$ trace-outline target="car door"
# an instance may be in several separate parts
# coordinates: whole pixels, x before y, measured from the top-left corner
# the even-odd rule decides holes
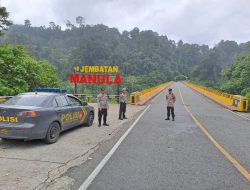
[[[56,97],[55,100],[57,103],[58,107],[55,108],[58,115],[58,117],[62,125],[62,130],[65,130],[71,127],[72,125],[72,118],[71,120],[72,114],[71,116],[72,110],[71,105],[70,105],[65,96],[66,95],[60,95]]]
[[[75,115],[77,115],[77,119],[75,119],[74,125],[77,126],[81,124],[83,124],[86,119],[87,115],[87,111],[85,107],[86,106],[83,106],[81,101],[77,98],[73,96],[69,95],[67,97],[72,107],[72,109]]]

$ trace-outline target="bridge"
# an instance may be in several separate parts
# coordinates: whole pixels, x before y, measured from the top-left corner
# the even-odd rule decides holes
[[[101,162],[94,167],[94,171],[83,177],[82,184],[79,189],[115,189],[245,189],[250,189],[250,145],[250,118],[235,113],[202,94],[193,88],[190,88],[191,84],[178,82],[169,84],[164,87],[171,87],[177,98],[175,107],[176,115],[176,122],[166,121],[166,105],[165,98],[166,90],[161,91],[154,99],[147,102],[147,107],[132,126],[128,129],[129,133],[122,137],[115,146]]]
[[[45,170],[34,166],[39,164],[53,172],[61,170],[57,175],[49,173],[57,178],[61,176],[61,185],[69,184],[70,189],[80,190],[85,189],[93,190],[98,189],[174,189],[182,190],[229,189],[250,190],[250,113],[244,113],[248,108],[248,100],[244,97],[224,93],[185,81],[186,82],[168,82],[140,92],[132,93],[130,100],[131,105],[128,110],[129,122],[123,120],[122,127],[118,130],[119,122],[116,111],[110,113],[109,118],[113,113],[114,123],[108,128],[101,128],[95,127],[72,130],[53,146],[44,146],[36,142],[0,142],[2,165],[18,171],[19,177],[28,184],[35,181],[37,177],[31,176],[35,169],[37,173],[43,171],[42,175],[46,177]],[[177,100],[175,105],[176,121],[166,121],[166,102],[165,97],[168,88],[172,88]],[[16,173],[9,174],[3,170],[0,179],[8,181]],[[18,170],[17,162],[29,163],[32,167],[22,166],[23,172]],[[79,163],[74,167],[67,171],[65,163],[74,163]],[[136,115],[131,115],[132,110],[138,109],[142,110]],[[103,139],[99,143],[100,133],[103,133]],[[95,141],[98,145],[89,145],[91,141]],[[113,135],[114,130],[118,132]],[[28,167],[31,174],[27,172]],[[83,157],[86,153],[87,157]]]

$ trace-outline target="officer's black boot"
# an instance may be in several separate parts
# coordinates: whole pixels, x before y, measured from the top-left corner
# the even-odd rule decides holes
[[[172,121],[175,121],[175,114],[173,112],[172,117]]]
[[[164,120],[170,120],[170,118],[168,117]]]
[[[104,117],[104,121],[103,125],[105,126],[109,126],[109,124],[107,124],[106,120],[106,116]]]
[[[101,121],[99,117],[98,122],[98,127],[101,127]]]

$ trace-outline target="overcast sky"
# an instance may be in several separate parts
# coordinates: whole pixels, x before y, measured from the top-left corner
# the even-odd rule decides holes
[[[86,24],[94,25],[95,24],[103,24],[112,27],[117,27],[120,31],[127,30],[132,30],[135,26],[142,30],[152,30],[157,32],[162,35],[167,35],[169,38],[177,41],[181,39],[185,42],[203,44],[213,45],[221,40],[234,40],[238,42],[245,42],[250,40],[250,0],[0,0],[0,3],[5,6],[10,13],[10,18],[17,24],[23,24],[25,19],[30,19],[33,26],[48,25],[49,21],[53,21],[57,24],[64,26],[67,19],[75,23],[75,17],[81,15],[86,19]]]

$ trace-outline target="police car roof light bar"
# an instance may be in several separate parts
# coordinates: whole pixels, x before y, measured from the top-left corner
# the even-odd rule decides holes
[[[34,91],[37,92],[46,92],[61,93],[66,93],[66,90],[65,89],[55,88],[34,88]]]

